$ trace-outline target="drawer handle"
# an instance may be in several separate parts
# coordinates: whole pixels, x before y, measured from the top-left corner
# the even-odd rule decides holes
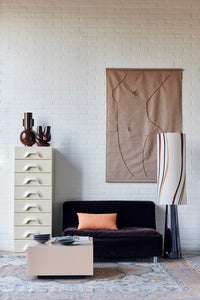
[[[27,224],[32,221],[34,221],[38,223],[39,225],[40,223],[40,222],[37,218],[33,217],[26,217],[23,222],[23,224]]]
[[[29,246],[29,244],[28,244],[24,246],[23,251],[27,251]]]
[[[32,168],[34,168],[38,170],[39,171],[41,171],[41,168],[39,166],[35,165],[27,165],[24,167],[24,171],[28,171]]]
[[[35,235],[37,233],[35,232],[26,231],[25,233],[24,231],[23,238],[25,238],[31,235]]]
[[[24,158],[27,158],[33,155],[38,156],[36,157],[41,158],[41,155],[37,152],[25,152],[24,154]]]
[[[35,204],[26,204],[23,209],[23,211],[27,211],[31,208],[37,208],[38,210],[39,211],[40,211],[40,207]]]
[[[38,185],[42,184],[40,182],[40,180],[36,179],[26,178],[23,183],[24,185],[29,184],[31,183],[29,182],[34,182],[38,184]]]
[[[24,198],[28,198],[32,195],[34,195],[38,198],[40,198],[40,197],[39,193],[35,192],[29,192],[29,191],[25,193],[23,197]]]

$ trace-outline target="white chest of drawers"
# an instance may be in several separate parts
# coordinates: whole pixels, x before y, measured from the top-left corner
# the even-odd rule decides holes
[[[32,239],[34,234],[52,233],[52,147],[15,147],[15,173],[14,202],[14,252],[25,252]]]

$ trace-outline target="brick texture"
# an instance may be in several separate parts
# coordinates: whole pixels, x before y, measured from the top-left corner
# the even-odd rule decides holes
[[[200,44],[200,0],[126,0],[122,1],[114,0],[25,0],[2,0],[0,8],[0,32],[1,42],[0,53],[1,83],[0,106],[0,170],[1,174],[0,187],[0,250],[13,250],[13,184],[14,146],[20,146],[19,135],[22,130],[23,112],[32,111],[37,125],[52,125],[52,140],[51,144],[54,148],[54,214],[53,218],[54,234],[61,235],[62,203],[68,199],[99,200],[103,199],[146,200],[156,201],[156,184],[120,184],[105,183],[106,90],[105,79],[105,68],[112,67],[183,68],[183,127],[187,137],[187,183],[188,205],[179,209],[180,229],[182,248],[187,251],[200,249],[200,204],[199,200],[200,158],[199,114],[200,108],[199,93],[200,71],[200,58],[199,54]],[[164,207],[157,207],[157,228],[162,232],[164,223]]]

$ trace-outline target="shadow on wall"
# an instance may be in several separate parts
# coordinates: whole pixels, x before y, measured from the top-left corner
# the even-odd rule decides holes
[[[81,198],[82,184],[82,180],[81,171],[75,158],[68,149],[62,149],[62,152],[54,149],[53,158],[54,156],[53,175],[53,233],[52,231],[53,236],[61,236],[62,232],[62,222],[63,202],[67,199],[73,200],[76,196],[76,200]]]

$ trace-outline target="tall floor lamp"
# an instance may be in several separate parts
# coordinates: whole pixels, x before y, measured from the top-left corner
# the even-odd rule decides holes
[[[186,139],[185,134],[181,133],[159,133],[157,136],[157,181],[158,203],[162,205],[166,205],[165,224],[164,251],[164,257],[171,258],[181,258],[181,247],[179,230],[178,217],[178,205],[187,204],[186,189]]]

